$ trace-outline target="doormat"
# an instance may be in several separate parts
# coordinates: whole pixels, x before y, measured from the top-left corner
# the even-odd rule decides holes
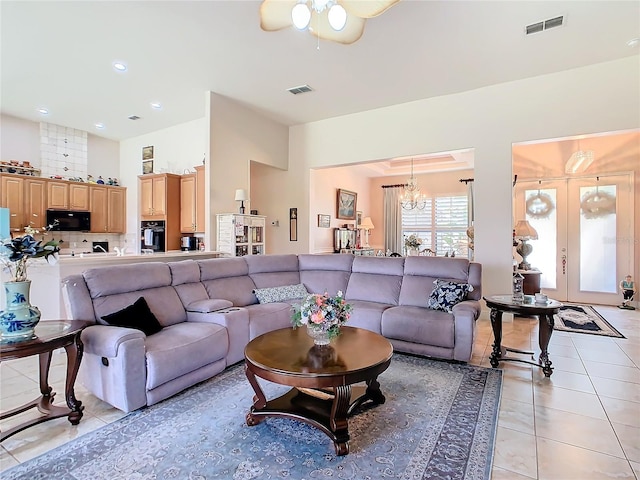
[[[558,313],[554,315],[554,330],[582,333],[620,338],[626,338],[600,315],[592,306],[582,305],[569,305],[565,304],[560,309]]]

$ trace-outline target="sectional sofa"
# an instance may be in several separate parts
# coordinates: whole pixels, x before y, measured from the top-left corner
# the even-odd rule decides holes
[[[244,347],[252,339],[270,330],[291,327],[291,306],[297,300],[284,297],[291,288],[315,293],[343,291],[346,299],[354,306],[349,325],[367,329],[386,336],[397,351],[465,362],[471,358],[476,320],[480,313],[481,283],[481,265],[461,258],[431,257],[414,257],[398,258],[355,256],[348,254],[289,254],[179,261],[171,263],[145,263],[94,268],[63,280],[63,295],[68,316],[73,319],[91,320],[97,324],[83,330],[84,355],[78,379],[97,397],[126,412],[156,403],[217,374],[230,365],[243,360]],[[162,327],[159,332],[148,335],[137,329],[105,325],[103,317],[133,305],[142,296]],[[436,280],[472,286],[473,290],[449,312],[426,307]]]

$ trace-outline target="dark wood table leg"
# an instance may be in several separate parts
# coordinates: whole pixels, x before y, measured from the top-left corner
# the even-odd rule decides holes
[[[71,411],[68,418],[72,425],[78,425],[83,415],[84,408],[81,401],[77,400],[75,396],[74,387],[83,354],[83,345],[80,339],[80,333],[78,333],[71,344],[64,347],[67,355],[67,367],[65,389],[65,397],[67,405]]]
[[[541,351],[540,356],[538,361],[542,368],[543,372],[546,377],[550,377],[553,371],[552,364],[548,356],[548,346],[553,332],[554,320],[553,314],[539,315],[539,346]]]
[[[339,456],[347,455],[349,452],[349,445],[348,420],[347,420],[350,403],[351,393],[351,385],[342,385],[334,388],[335,396],[332,405],[329,423],[330,430],[333,434],[333,438],[336,454]]]
[[[42,398],[37,408],[42,413],[48,413],[49,410],[48,406],[52,404],[56,392],[52,392],[52,388],[48,383],[48,378],[52,356],[52,351],[39,354],[39,379],[40,391],[42,395]]]
[[[246,424],[249,426],[254,426],[260,423],[265,418],[252,415],[255,410],[263,410],[267,405],[266,397],[255,376],[247,364],[245,364],[245,374],[255,393],[253,400],[254,403],[246,417]]]
[[[501,339],[502,333],[502,311],[492,307],[490,314],[491,324],[494,336],[493,350],[490,356],[490,362],[492,367],[496,368],[502,355]]]

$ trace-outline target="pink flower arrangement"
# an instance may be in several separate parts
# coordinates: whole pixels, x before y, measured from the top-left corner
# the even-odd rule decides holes
[[[329,296],[327,292],[323,294],[312,294],[306,297],[298,308],[294,306],[294,312],[292,318],[293,328],[310,324],[320,327],[328,333],[330,338],[335,337],[339,335],[339,328],[348,321],[352,307],[344,298],[342,291],[338,291],[336,297]]]

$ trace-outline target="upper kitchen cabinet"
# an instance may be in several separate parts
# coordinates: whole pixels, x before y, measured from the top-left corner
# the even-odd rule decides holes
[[[141,220],[166,220],[168,216],[174,216],[178,217],[180,213],[180,175],[170,174],[148,174],[139,177],[140,204]]]
[[[89,185],[84,183],[69,183],[68,187],[69,189],[69,206],[70,210],[81,211],[90,211]]]
[[[32,177],[27,177],[24,181],[24,224],[39,229],[46,227],[47,191],[47,179]]]
[[[1,174],[0,177],[0,207],[8,208],[10,213],[10,231],[13,233],[22,232],[24,225],[24,179],[18,176]]]
[[[48,209],[63,210],[69,210],[69,183],[63,180],[59,181],[53,180],[48,180],[47,183]]]
[[[205,202],[204,187],[205,179],[204,166],[196,166],[196,173],[182,175],[180,191],[181,195],[181,233],[185,233],[204,232],[205,226],[205,217],[204,210]]]
[[[126,188],[122,187],[108,187],[95,185],[91,185],[89,190],[90,196],[91,218],[91,232],[96,233],[124,233],[126,229]]]

